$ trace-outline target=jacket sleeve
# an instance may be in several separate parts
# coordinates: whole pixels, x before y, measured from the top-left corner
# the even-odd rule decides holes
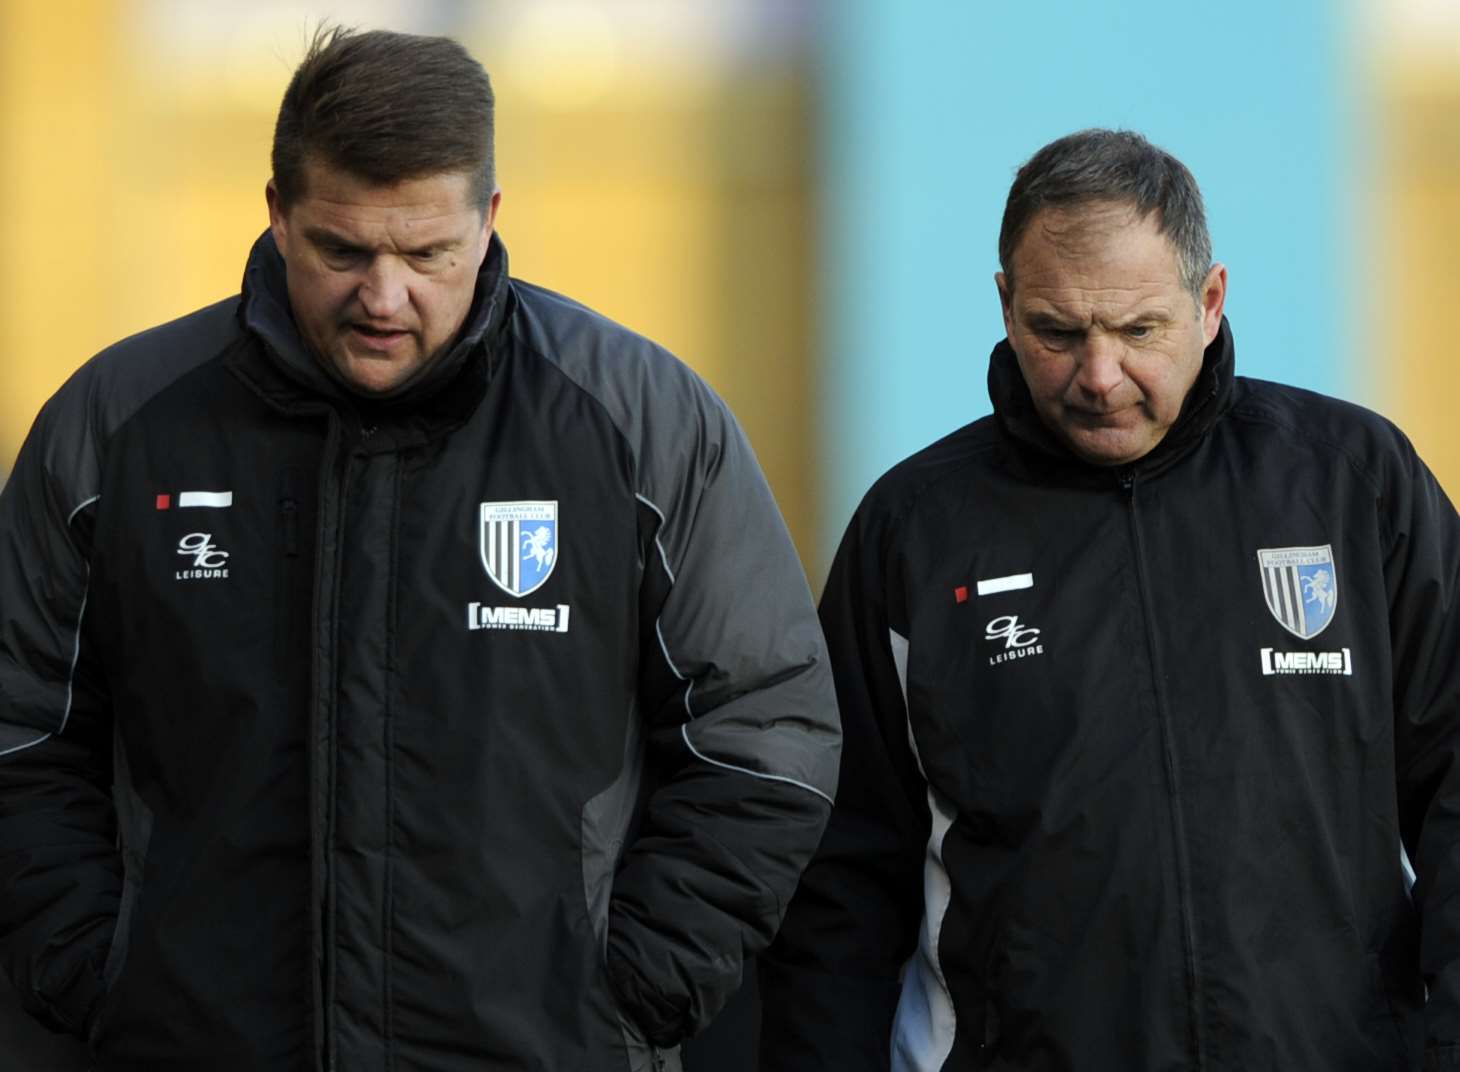
[[[835,808],[818,852],[806,872],[777,939],[759,964],[762,1001],[761,1072],[869,1072],[889,1067],[892,1024],[900,992],[900,972],[914,950],[921,918],[923,865],[931,826],[925,786],[910,744],[904,681],[907,626],[896,597],[897,571],[881,513],[864,503],[848,529],[836,556],[820,606],[843,724],[843,754]]]
[[[81,635],[87,597],[89,536],[96,494],[96,460],[87,426],[84,385],[74,380],[41,413],[0,496],[0,961],[28,1010],[53,1028],[84,1036],[103,989],[103,968],[114,930],[122,883],[111,798],[110,721],[108,707],[88,668]]]
[[[656,1046],[672,1046],[707,1024],[741,984],[743,962],[768,945],[823,830],[835,785],[840,733],[829,669],[812,599],[795,551],[751,450],[727,409],[703,387],[682,379],[673,415],[682,431],[644,463],[645,491],[638,498],[645,563],[640,596],[640,706],[648,731],[652,789],[635,838],[613,882],[607,941],[608,974],[622,1009]]]
[[[1429,997],[1426,1009],[1426,1068],[1460,1068],[1460,519],[1430,472],[1405,444],[1402,470],[1388,482],[1388,501],[1379,503],[1392,528],[1386,574],[1393,664],[1397,782],[1402,838],[1417,877],[1411,892],[1420,920],[1420,969]]]

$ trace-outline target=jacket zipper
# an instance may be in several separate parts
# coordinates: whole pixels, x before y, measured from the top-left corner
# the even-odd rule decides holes
[[[1200,982],[1196,956],[1195,926],[1190,891],[1191,884],[1187,845],[1180,799],[1180,783],[1153,623],[1153,617],[1136,493],[1137,477],[1131,469],[1120,472],[1119,483],[1126,497],[1136,563],[1137,585],[1151,671],[1158,725],[1160,730],[1176,861],[1176,873],[1181,920],[1191,1046],[1197,1070],[1205,1067],[1199,996]]]
[[[318,664],[313,675],[309,745],[316,777],[323,783],[315,786],[310,805],[312,827],[317,814],[320,820],[316,856],[319,883],[313,891],[311,908],[320,957],[315,967],[315,990],[319,1000],[320,1045],[323,1068],[335,1072],[339,1064],[335,1038],[335,963],[333,955],[335,936],[335,890],[332,865],[335,828],[335,734],[333,725],[338,653],[334,635],[351,453],[339,416],[332,413],[321,469],[315,599],[311,629],[316,648],[328,651],[328,677],[322,676]],[[326,743],[322,755],[319,744],[322,735]],[[325,553],[333,540],[333,553]],[[316,810],[317,804],[322,804],[322,816]]]

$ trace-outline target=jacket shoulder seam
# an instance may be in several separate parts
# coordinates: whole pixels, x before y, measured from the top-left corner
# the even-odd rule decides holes
[[[1377,494],[1382,494],[1382,483],[1372,472],[1363,458],[1359,457],[1341,440],[1322,435],[1315,435],[1300,429],[1259,403],[1245,402],[1233,408],[1231,412],[1233,419],[1259,424],[1266,424],[1295,438],[1301,437],[1303,441],[1320,446],[1341,455],[1349,465],[1371,488]]]
[[[914,511],[926,495],[930,494],[937,485],[955,478],[970,468],[976,467],[985,456],[998,449],[998,443],[987,443],[972,449],[969,455],[947,465],[902,488],[897,488],[890,496],[889,509],[885,514],[889,527],[899,525]],[[899,466],[888,472],[884,479],[895,486],[896,482],[893,478]]]
[[[591,402],[604,416],[621,442],[633,464],[634,474],[632,492],[636,497],[641,493],[646,493],[646,489],[639,487],[639,457],[629,436],[608,405],[594,392],[576,378],[557,361],[527,340],[522,332],[514,328],[513,335],[526,353],[541,361]]]

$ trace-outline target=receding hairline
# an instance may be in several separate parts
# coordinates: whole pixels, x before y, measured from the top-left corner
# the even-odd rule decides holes
[[[1156,228],[1174,247],[1183,283],[1196,299],[1213,264],[1202,195],[1194,176],[1181,160],[1135,131],[1091,128],[1070,133],[1044,145],[1020,166],[1009,189],[998,237],[999,262],[1004,275],[1013,283],[1013,256],[1033,220],[1049,209],[1059,207],[1077,211],[1081,205],[1103,202],[1134,205],[1144,218],[1156,212]]]
[[[1017,281],[1017,273],[1013,271],[1013,263],[1031,235],[1040,233],[1075,257],[1081,254],[1087,241],[1097,241],[1102,237],[1150,223],[1155,235],[1163,241],[1169,254],[1179,290],[1191,297],[1198,316],[1201,311],[1201,298],[1187,287],[1183,272],[1181,251],[1169,232],[1161,226],[1159,206],[1144,207],[1135,200],[1104,197],[1088,197],[1047,204],[1028,218],[1010,257],[1010,265],[1001,269],[1002,288],[1012,302]]]

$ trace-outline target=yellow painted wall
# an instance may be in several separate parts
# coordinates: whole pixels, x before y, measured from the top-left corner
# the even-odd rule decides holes
[[[1460,394],[1460,336],[1456,330],[1460,298],[1460,25],[1457,21],[1453,62],[1402,51],[1387,55],[1379,64],[1376,180],[1369,208],[1377,225],[1375,271],[1365,277],[1376,297],[1370,360],[1386,411],[1393,413],[1454,500],[1460,499],[1460,421],[1456,415]]]
[[[515,274],[568,294],[670,347],[723,393],[746,426],[802,551],[812,547],[816,504],[813,460],[809,89],[795,61],[699,61],[696,56],[590,39],[575,58],[529,50],[506,31],[527,7],[514,4],[465,5],[456,33],[491,71],[498,96],[498,174],[505,194],[500,223]],[[313,19],[301,4],[189,5],[180,0],[0,0],[0,476],[8,467],[39,405],[76,366],[110,342],[236,292],[248,248],[266,223],[263,196],[274,113]],[[411,29],[412,5],[381,0],[360,6],[360,23]],[[604,23],[612,31],[613,3],[599,3]]]

